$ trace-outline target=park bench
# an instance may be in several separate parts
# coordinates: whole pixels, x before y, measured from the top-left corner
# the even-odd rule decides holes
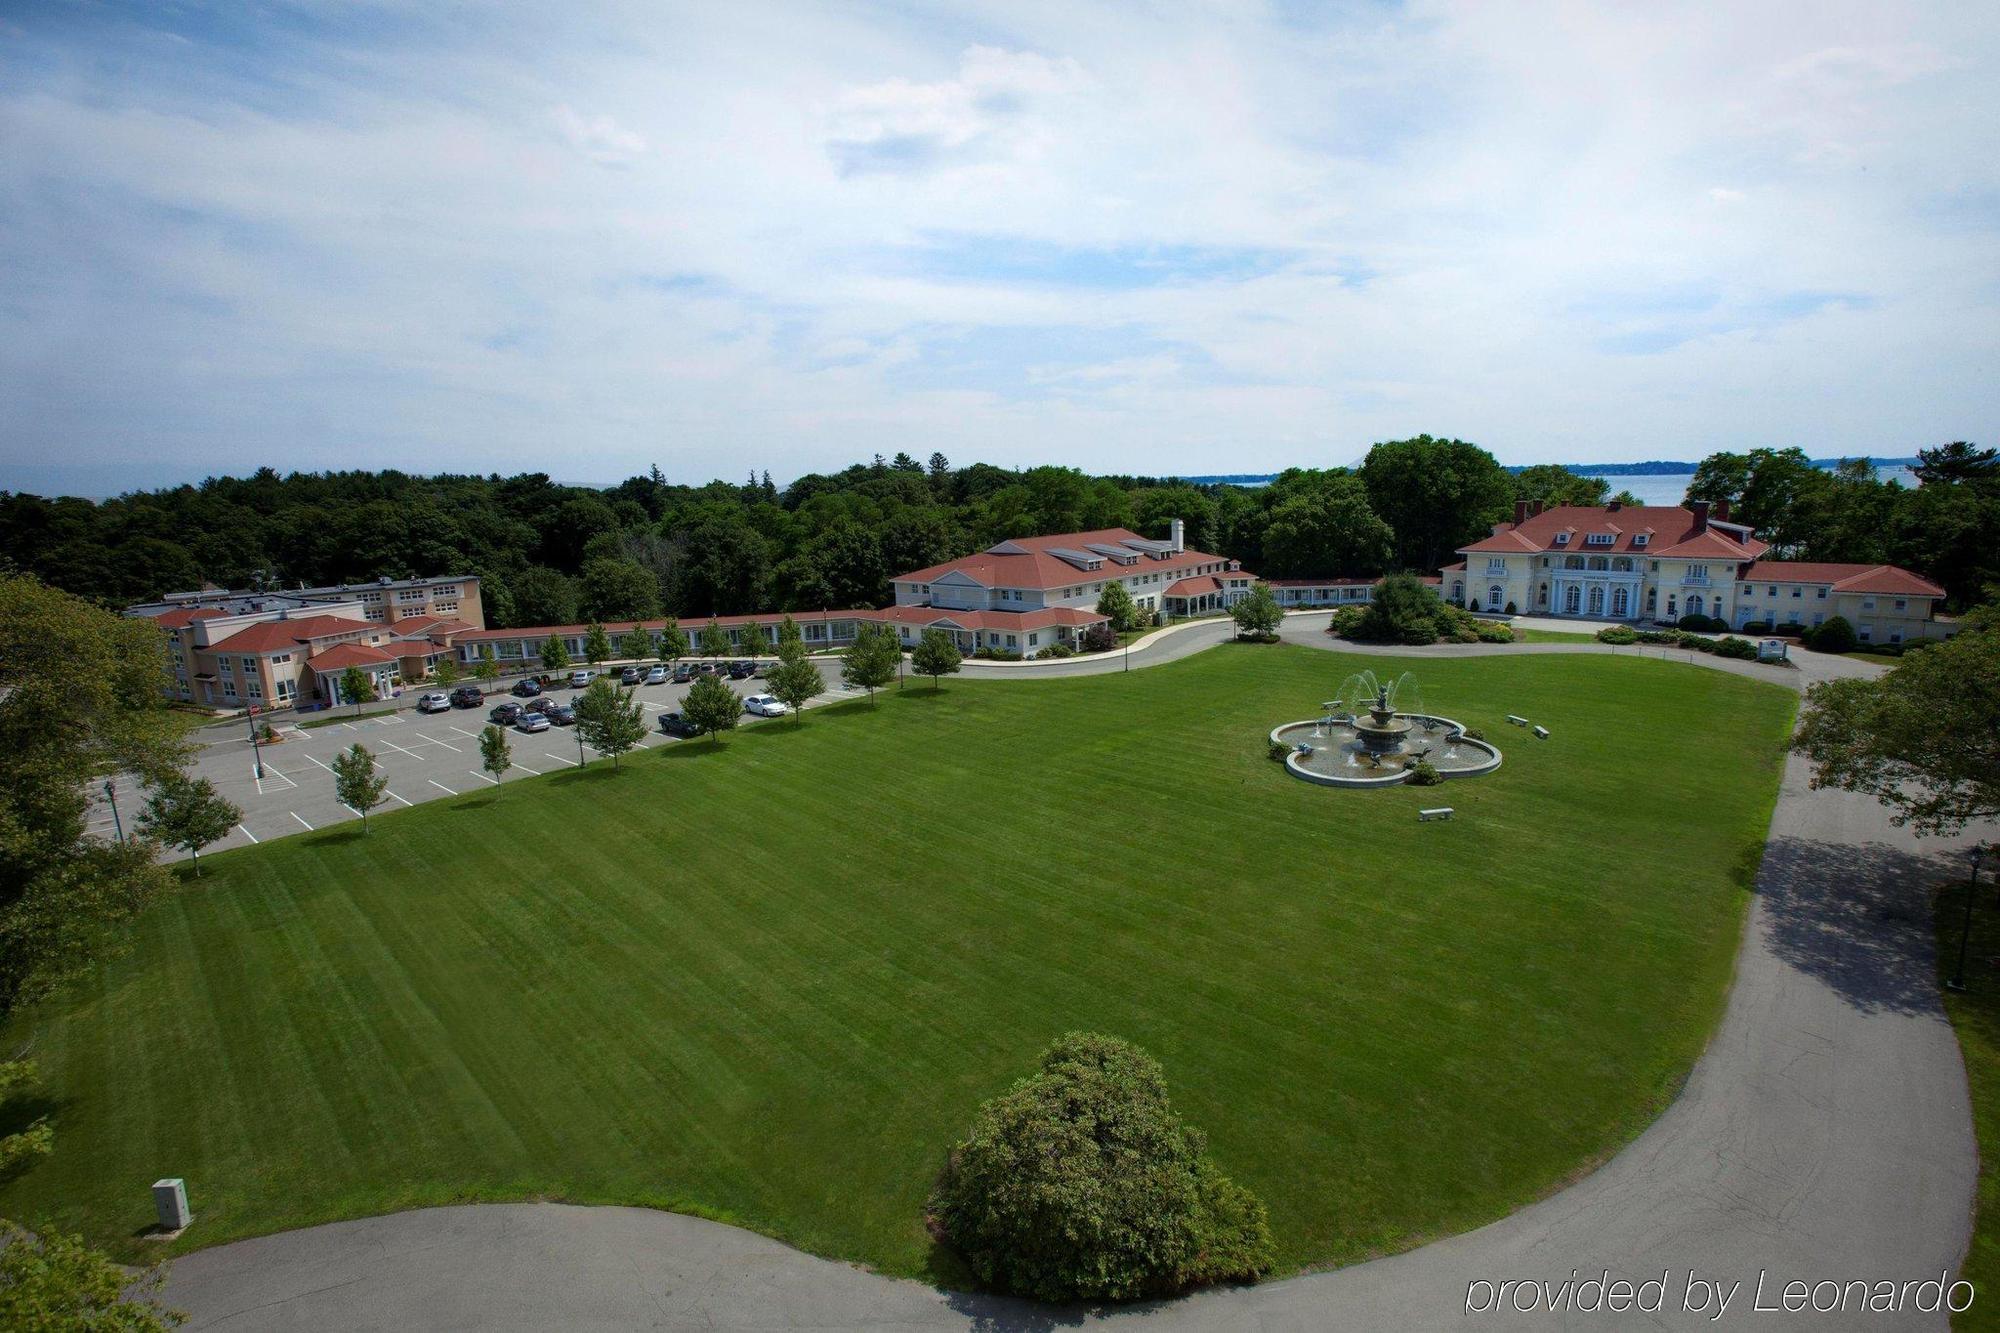
[[[1452,807],[1439,807],[1435,808],[1426,808],[1419,811],[1420,822],[1428,822],[1434,820],[1448,820],[1453,817],[1454,811]]]

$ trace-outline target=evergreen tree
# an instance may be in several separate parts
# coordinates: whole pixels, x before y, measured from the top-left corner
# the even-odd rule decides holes
[[[567,669],[571,662],[567,649],[560,636],[551,635],[544,641],[540,653],[540,661],[545,672],[558,673]]]
[[[1095,609],[1098,614],[1109,618],[1114,629],[1122,633],[1134,628],[1138,614],[1137,609],[1129,593],[1122,583],[1114,581],[1106,584]]]
[[[730,643],[727,632],[712,618],[707,625],[699,632],[699,651],[701,656],[712,658],[728,657],[730,650]]]
[[[858,625],[856,638],[843,657],[842,678],[850,687],[867,689],[872,707],[874,690],[886,686],[895,680],[901,657],[900,647],[893,632],[883,625],[872,622],[863,622]]]
[[[588,626],[584,642],[584,654],[587,662],[594,666],[603,662],[612,656],[612,647],[609,637],[602,624],[593,622]]]
[[[178,772],[153,785],[152,794],[138,818],[138,832],[169,847],[189,850],[195,875],[200,877],[198,851],[226,836],[242,817],[241,810],[218,794],[208,778],[194,779]]]
[[[498,782],[504,779],[504,774],[512,766],[511,749],[507,736],[498,725],[489,724],[483,728],[479,738],[482,768]]]
[[[688,655],[689,649],[688,637],[675,618],[669,617],[661,631],[658,638],[658,649],[659,659],[664,662],[677,663],[679,659]]]
[[[957,673],[960,669],[962,656],[951,635],[940,629],[931,628],[924,631],[911,656],[912,668],[916,673],[932,677],[934,689],[940,687],[942,675]]]
[[[332,763],[337,799],[360,816],[367,832],[367,814],[386,799],[387,779],[377,773],[374,755],[358,742],[335,756]]]
[[[700,734],[715,738],[723,731],[735,728],[742,711],[741,702],[732,690],[717,676],[701,675],[692,683],[683,701],[682,712],[689,724]]]
[[[606,676],[592,682],[575,706],[576,727],[584,743],[613,759],[615,769],[621,755],[637,746],[646,734],[642,705],[634,696],[634,690],[618,690]]]

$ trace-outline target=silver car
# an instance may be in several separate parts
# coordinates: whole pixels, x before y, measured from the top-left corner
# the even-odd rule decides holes
[[[655,685],[667,683],[669,676],[667,667],[656,665],[647,672],[644,678],[644,685]]]

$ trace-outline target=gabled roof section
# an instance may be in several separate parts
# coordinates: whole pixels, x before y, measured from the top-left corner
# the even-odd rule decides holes
[[[321,673],[344,670],[351,666],[366,668],[395,664],[397,658],[375,647],[359,644],[338,644],[324,652],[311,657],[307,664],[313,671]]]
[[[1837,592],[1897,596],[1941,598],[1946,594],[1942,587],[1908,570],[1896,566],[1849,563],[1758,561],[1748,566],[1739,577],[1742,582],[1825,584]]]
[[[1693,511],[1677,506],[1554,506],[1517,523],[1502,524],[1495,533],[1458,549],[1463,554],[1563,553],[1642,553],[1654,557],[1664,556],[1751,560],[1769,548],[1740,526],[1714,521],[1699,525]],[[1591,536],[1610,537],[1610,541],[1590,541]],[[1557,543],[1557,534],[1569,534],[1566,541]],[[1634,540],[1642,535],[1649,539],[1642,543]]]
[[[894,576],[901,583],[933,583],[956,571],[985,586],[1053,589],[1155,572],[1169,576],[1167,581],[1194,574],[1201,565],[1227,565],[1227,558],[1194,550],[1175,552],[1132,546],[1147,541],[1128,529],[1110,529],[1010,539],[971,556]],[[1099,554],[1099,547],[1123,552],[1123,557]],[[1122,558],[1134,563],[1111,563]]]
[[[210,651],[239,652],[259,652],[279,650],[317,639],[380,630],[381,626],[367,621],[335,616],[309,616],[259,622],[248,626],[209,646]]]

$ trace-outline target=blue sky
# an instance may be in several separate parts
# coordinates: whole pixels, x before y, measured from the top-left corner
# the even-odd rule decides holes
[[[260,466],[548,471],[571,481],[612,480],[655,464],[680,481],[836,467],[879,451],[1130,472],[1252,471],[1351,462],[1374,440],[1427,431],[1479,440],[1508,462],[1686,457],[1768,443],[1893,455],[1954,437],[1991,441],[2000,403],[1999,19],[1988,6],[1836,3],[1717,5],[1309,4],[700,5],[96,4],[26,0],[0,13],[0,488],[105,492]]]

